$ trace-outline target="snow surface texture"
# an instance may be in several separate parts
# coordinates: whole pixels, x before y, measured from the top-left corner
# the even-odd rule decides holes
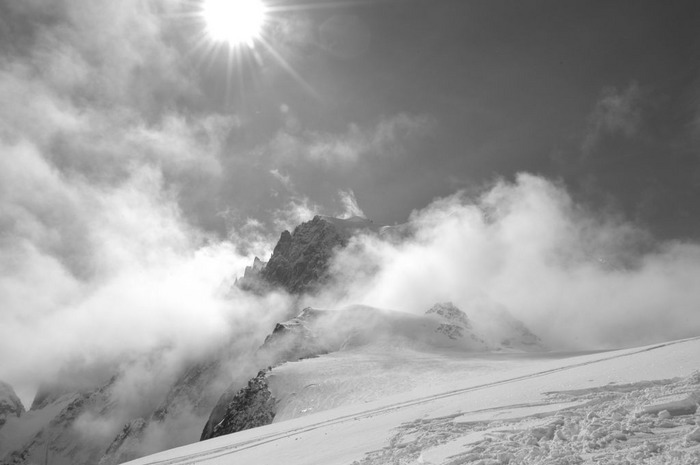
[[[500,354],[501,365],[485,355],[480,359],[465,356],[461,371],[459,357],[442,357],[447,363],[414,364],[410,370],[414,385],[402,394],[358,403],[356,397],[338,407],[176,449],[133,461],[130,465],[195,463],[211,465],[235,463],[310,465],[449,464],[695,464],[700,463],[700,439],[698,410],[700,338],[646,347],[576,356]],[[382,369],[388,375],[392,369],[389,363],[379,369],[371,363],[372,352],[357,350],[286,364],[287,377],[297,376],[296,386],[310,386],[323,378],[318,369],[302,369],[306,363],[317,363],[329,357],[350,357],[343,367],[346,374],[335,373],[338,385],[356,386],[358,374]]]

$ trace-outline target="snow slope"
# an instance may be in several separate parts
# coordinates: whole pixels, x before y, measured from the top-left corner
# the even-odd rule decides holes
[[[377,465],[382,464],[539,464],[700,463],[700,416],[696,410],[700,391],[700,337],[645,347],[580,355],[552,354],[541,355],[505,354],[479,356],[438,352],[420,357],[409,354],[391,363],[392,350],[355,350],[288,364],[280,368],[272,382],[283,408],[281,417],[273,424],[159,453],[128,463],[134,465],[255,463],[259,464]],[[330,384],[313,395],[310,386],[328,379]]]

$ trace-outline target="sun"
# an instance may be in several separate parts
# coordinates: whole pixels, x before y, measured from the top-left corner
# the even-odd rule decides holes
[[[218,42],[224,42],[233,47],[244,45],[253,46],[255,40],[259,38],[266,19],[267,9],[264,3],[260,0],[203,0],[201,13],[205,23],[207,34],[211,40]]]

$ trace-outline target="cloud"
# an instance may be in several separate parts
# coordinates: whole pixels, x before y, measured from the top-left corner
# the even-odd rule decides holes
[[[296,192],[296,190],[289,174],[283,174],[276,168],[269,171],[274,178],[279,181],[282,186],[289,192]]]
[[[349,218],[355,216],[361,217],[365,217],[365,214],[359,206],[353,191],[349,189],[350,190],[341,190],[338,192],[341,202],[343,206],[343,213],[338,217],[345,218]]]
[[[503,308],[524,322],[555,349],[586,349],[644,344],[700,334],[700,317],[695,304],[700,298],[700,287],[693,283],[700,274],[700,244],[678,242],[654,242],[650,235],[633,224],[589,211],[574,202],[563,186],[537,176],[520,174],[514,183],[499,181],[477,198],[459,193],[436,201],[426,208],[413,213],[409,223],[412,236],[401,241],[373,236],[363,236],[336,257],[333,268],[339,288],[320,298],[317,305],[335,308],[350,304],[360,304],[423,313],[435,303],[452,300],[470,316],[488,314],[493,309]]]
[[[253,220],[230,236],[239,243],[220,239],[197,225],[201,197],[212,199],[224,175],[220,156],[231,128],[239,123],[233,116],[197,113],[186,101],[197,98],[199,83],[170,35],[172,24],[162,18],[176,16],[178,1],[36,1],[1,4],[0,124],[0,309],[0,378],[13,384],[27,403],[40,383],[78,375],[65,372],[69,366],[105,374],[104,368],[126,363],[145,354],[159,353],[166,375],[143,379],[144,385],[154,387],[188,363],[237,334],[237,341],[258,341],[286,308],[286,297],[271,295],[256,299],[229,292],[230,285],[251,261],[253,252],[262,254],[273,244]],[[6,34],[8,22],[16,26],[12,34]],[[133,379],[126,367],[122,379]]]
[[[286,230],[291,231],[298,225],[303,222],[311,220],[314,216],[323,212],[323,208],[312,202],[307,196],[295,196],[290,199],[288,203],[276,210],[273,215],[273,224],[277,231],[282,231]]]
[[[404,151],[404,147],[413,140],[427,136],[432,132],[436,124],[434,118],[424,115],[410,115],[402,112],[393,116],[384,118],[371,127],[364,127],[354,123],[349,124],[347,129],[343,134],[305,130],[297,135],[281,131],[270,144],[268,149],[279,163],[292,165],[303,160],[331,169],[347,170],[362,162],[377,158],[398,156]]]
[[[620,135],[627,138],[631,138],[637,135],[642,127],[643,119],[643,110],[647,100],[647,92],[634,81],[621,91],[614,87],[604,88],[589,117],[589,127],[582,146],[584,153],[590,153],[600,142],[604,138],[611,135]]]

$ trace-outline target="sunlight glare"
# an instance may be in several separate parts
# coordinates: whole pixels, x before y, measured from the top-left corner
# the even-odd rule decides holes
[[[208,35],[214,41],[227,43],[233,47],[245,44],[252,46],[255,39],[259,37],[266,17],[266,8],[261,0],[204,0],[202,7],[202,15],[205,21]]]

